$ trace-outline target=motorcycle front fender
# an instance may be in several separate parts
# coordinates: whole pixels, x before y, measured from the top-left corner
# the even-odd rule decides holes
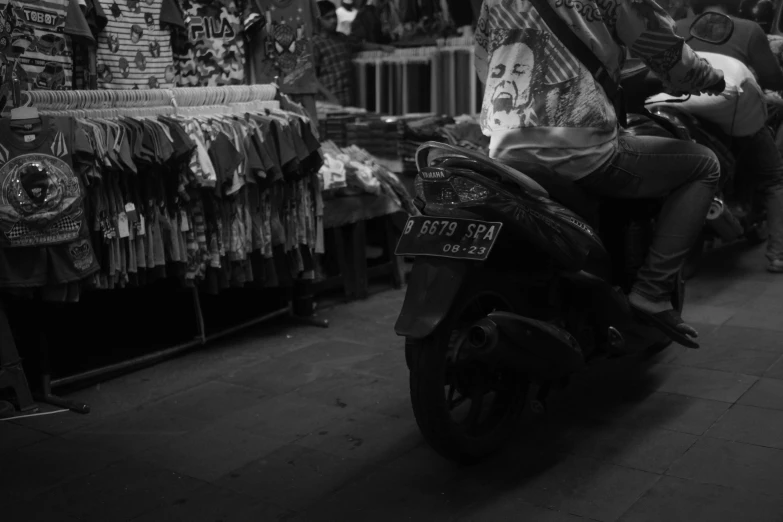
[[[401,312],[395,325],[397,335],[416,340],[425,338],[433,333],[447,315],[473,262],[453,259],[430,257],[417,257],[409,277],[407,291]]]

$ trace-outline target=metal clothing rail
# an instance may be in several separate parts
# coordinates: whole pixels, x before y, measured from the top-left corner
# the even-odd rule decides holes
[[[206,87],[142,90],[96,90],[50,91],[35,90],[29,92],[32,104],[39,109],[48,110],[64,110],[163,107],[197,107],[245,103],[257,101],[273,101],[277,99],[278,93],[277,85],[272,84],[214,87]]]

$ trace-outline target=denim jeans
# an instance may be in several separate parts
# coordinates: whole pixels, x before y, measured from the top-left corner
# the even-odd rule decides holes
[[[765,126],[757,133],[751,137],[734,138],[734,150],[739,159],[737,174],[739,183],[751,183],[765,200],[766,206],[769,235],[767,246],[767,256],[770,261],[778,259],[783,260],[783,160],[769,128]]]
[[[575,182],[587,192],[601,196],[622,199],[641,199],[666,198],[657,222],[655,234],[646,261],[638,273],[632,291],[652,301],[660,302],[670,300],[677,278],[689,251],[702,229],[710,203],[718,186],[720,171],[718,159],[712,151],[705,147],[691,142],[650,136],[620,136],[618,150],[602,168]]]

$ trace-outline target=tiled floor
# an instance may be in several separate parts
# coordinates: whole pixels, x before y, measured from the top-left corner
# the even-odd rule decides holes
[[[458,467],[440,458],[423,443],[410,411],[404,355],[392,328],[403,297],[402,292],[389,292],[326,312],[333,328],[262,327],[208,349],[74,394],[94,407],[88,417],[65,413],[0,423],[0,519],[4,522],[62,521],[303,522],[497,521],[572,522],[580,520],[637,522],[648,521],[783,521],[783,277],[764,273],[761,251],[717,255],[689,286],[687,318],[699,325],[704,339],[699,352],[673,346],[651,360],[627,359],[589,369],[552,398],[547,419],[523,425],[518,439],[503,453],[473,467]]]

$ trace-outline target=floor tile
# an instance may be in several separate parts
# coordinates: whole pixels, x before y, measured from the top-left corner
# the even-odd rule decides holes
[[[13,423],[9,421],[0,421],[0,454],[17,450],[25,446],[42,441],[51,437],[49,434],[22,426]]]
[[[432,472],[411,464],[410,458],[403,462],[393,462],[377,468],[370,473],[353,481],[337,491],[315,503],[304,513],[296,518],[296,522],[363,522],[369,520],[376,522],[395,522],[403,520],[423,520],[435,522],[451,521],[470,507],[485,498],[470,483],[453,480],[453,474]]]
[[[524,481],[518,484],[516,492],[520,499],[532,504],[601,521],[615,521],[659,479],[659,475],[618,466],[586,458],[570,457],[559,462],[545,473],[526,477]]]
[[[3,497],[10,502],[24,502],[68,479],[72,479],[95,472],[121,459],[122,455],[90,444],[66,440],[56,437],[48,439],[25,447],[15,452],[4,455],[0,469],[0,484],[3,484]]]
[[[237,428],[255,432],[276,439],[291,441],[296,440],[319,430],[325,426],[341,419],[349,417],[358,411],[350,407],[336,408],[326,406],[321,403],[289,394],[275,397],[261,401],[257,406],[224,418],[222,423]]]
[[[4,503],[2,507],[2,522],[80,522],[77,518],[48,506],[48,498],[43,494],[40,499],[21,504],[8,504]]]
[[[770,495],[778,495],[783,489],[783,452],[780,450],[708,437],[703,437],[680,459],[671,466],[667,474],[676,477],[706,484],[712,484]]]
[[[780,356],[780,352],[763,351],[748,347],[747,341],[744,345],[735,345],[717,344],[714,336],[705,340],[700,350],[689,350],[675,359],[672,364],[683,366],[702,368],[755,376],[762,376]],[[719,338],[721,329],[715,334]]]
[[[776,361],[766,372],[765,377],[774,379],[783,380],[783,355],[782,357]]]
[[[340,457],[324,452],[291,444],[265,457],[236,470],[215,481],[215,485],[291,510],[301,511],[320,498],[328,495],[364,472],[366,465],[362,462]]]
[[[719,349],[744,348],[780,354],[783,353],[783,335],[780,331],[757,328],[749,328],[737,326],[723,325],[710,334],[705,340],[709,347],[713,349]]]
[[[175,438],[172,442],[146,449],[138,458],[176,472],[205,481],[210,482],[273,452],[286,444],[286,442],[272,439],[263,435],[220,424],[211,423],[204,429]]]
[[[150,404],[151,407],[161,411],[165,411],[207,422],[213,422],[221,418],[254,406],[261,402],[267,395],[258,389],[217,381],[209,381],[169,396],[161,400]]]
[[[658,366],[665,374],[663,383],[659,387],[659,391],[678,394],[705,399],[734,403],[758,380],[751,376],[697,368],[681,367],[667,368],[668,364]]]
[[[359,409],[392,416],[399,416],[400,409],[410,410],[410,395],[407,377],[403,379],[393,379],[377,376],[342,372],[340,378],[315,381],[296,390],[296,395],[334,407],[342,408],[347,406]]]
[[[750,328],[756,328],[783,332],[783,322],[779,320],[783,313],[783,303],[779,297],[775,296],[762,296],[755,299],[745,306],[725,323],[730,326],[736,326]]]
[[[179,496],[171,502],[164,504],[133,519],[133,522],[275,522],[285,516],[291,516],[291,512],[271,504],[264,504],[253,498],[222,488],[207,484]]]
[[[159,410],[152,406],[148,406],[117,414],[102,421],[78,430],[68,432],[62,436],[67,439],[111,450],[123,456],[133,456],[143,452],[150,447],[168,443],[192,431],[200,429],[204,426],[204,421]]]
[[[694,284],[689,284],[687,290],[687,303],[686,310],[692,306],[701,305],[738,309],[754,298],[763,294],[770,285],[762,281],[756,281],[744,279],[728,279],[721,278],[712,280],[694,280]]]
[[[705,305],[694,305],[686,304],[682,316],[685,321],[713,325],[722,325],[732,318],[737,312],[737,308],[731,307],[725,307]]]
[[[698,521],[723,522],[751,521],[758,522],[780,522],[783,511],[783,496],[769,496],[749,491],[739,490],[711,484],[703,484],[671,477],[664,477],[623,515],[620,522],[691,522]]]
[[[780,410],[783,410],[783,381],[769,378],[762,378],[737,402],[741,405]]]
[[[625,427],[612,423],[590,423],[576,425],[568,430],[560,439],[558,445],[562,450],[579,456],[588,457],[626,467],[654,473],[663,473],[676,460],[681,457],[696,440],[696,436],[676,431],[643,427]]]
[[[390,459],[409,451],[422,442],[422,436],[417,426],[413,423],[363,411],[357,418],[350,417],[336,421],[297,441],[298,445],[323,451],[343,457],[365,460],[382,461]]]
[[[513,520],[543,522],[584,522],[585,518],[563,512],[559,512],[529,504],[520,500],[514,495],[508,495],[496,501],[488,502],[484,505],[469,510],[469,514],[457,518],[455,522],[508,522]]]
[[[223,377],[229,382],[262,389],[273,394],[284,394],[317,380],[328,379],[350,369],[357,362],[372,358],[378,352],[379,348],[366,344],[342,340],[328,340],[314,343],[308,346],[246,369],[230,377]]]
[[[707,432],[707,436],[762,446],[783,449],[783,411],[739,405],[735,405]]]
[[[77,517],[86,522],[117,522],[130,520],[154,508],[160,504],[171,502],[188,492],[202,486],[204,482],[149,464],[127,460],[121,461],[88,475],[64,483],[47,492],[50,505]]]

